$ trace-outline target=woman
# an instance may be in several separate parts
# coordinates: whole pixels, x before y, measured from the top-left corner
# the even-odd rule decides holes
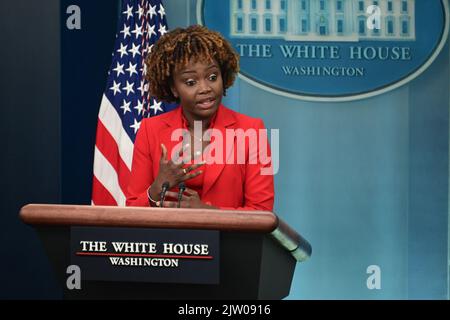
[[[178,203],[178,188],[182,182],[187,186],[182,195],[180,204],[181,208],[192,208],[256,210],[273,210],[274,193],[270,159],[270,152],[265,135],[253,135],[265,128],[262,121],[230,110],[221,104],[222,96],[233,83],[238,70],[238,55],[227,41],[218,33],[201,26],[192,26],[185,29],[178,28],[166,34],[159,39],[146,59],[147,76],[150,94],[158,99],[170,102],[179,102],[179,107],[172,111],[159,116],[142,120],[135,142],[131,176],[128,189],[127,206],[160,206],[162,186],[167,183],[169,189],[163,202],[163,207],[176,207]],[[262,149],[268,150],[267,157],[260,157]],[[248,136],[242,138],[242,132],[247,132]]]

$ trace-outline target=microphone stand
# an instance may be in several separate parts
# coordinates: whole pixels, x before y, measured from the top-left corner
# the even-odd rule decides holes
[[[161,188],[160,199],[160,207],[163,207],[163,204],[165,199],[165,195],[167,191],[169,188],[169,181],[168,183],[167,181],[163,183]]]

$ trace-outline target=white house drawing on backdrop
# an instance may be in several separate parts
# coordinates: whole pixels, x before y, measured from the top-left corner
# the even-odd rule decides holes
[[[230,36],[237,38],[241,37],[264,38],[279,38],[289,41],[349,41],[372,40],[402,40],[415,41],[415,0],[230,0]],[[367,22],[368,16],[365,9],[374,4],[381,9],[380,21],[380,29],[367,29]]]

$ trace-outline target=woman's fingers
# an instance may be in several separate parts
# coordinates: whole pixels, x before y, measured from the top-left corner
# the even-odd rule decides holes
[[[165,208],[177,208],[178,204],[177,202],[173,201],[164,201],[163,206]]]
[[[177,199],[178,201],[178,193],[170,191],[166,192],[165,196],[170,198]],[[181,200],[183,201],[187,201],[188,199],[189,198],[185,195],[182,195],[182,196]]]
[[[174,180],[174,184],[194,178],[203,173],[203,171],[201,170],[191,173],[189,172],[193,171],[206,164],[206,162],[195,163],[187,167],[183,168],[184,165],[182,157],[185,149],[190,148],[189,144],[184,145],[178,152],[172,152],[173,159],[169,160],[167,159],[167,155],[168,151],[165,145],[161,144],[162,153],[161,156],[161,165],[163,165],[165,174],[167,175],[166,180]],[[171,176],[173,178],[168,178]]]
[[[193,171],[202,166],[205,165],[206,162],[200,162],[202,163],[194,164],[192,165],[187,168],[186,167],[187,172]]]
[[[183,168],[179,166],[178,167],[181,173],[183,181],[193,178],[202,173],[202,171],[200,171],[195,173],[191,173],[189,172],[193,171],[202,166],[206,163],[203,162],[202,163],[196,164]]]
[[[184,192],[188,194],[190,196],[198,195],[198,192],[192,189],[188,188],[186,188]]]
[[[186,188],[181,198],[180,205],[181,208],[201,208],[201,202],[197,191],[194,190],[189,188]],[[165,200],[163,204],[163,207],[168,208],[178,208],[178,200],[174,201],[170,200]],[[169,191],[166,193],[166,197],[168,197],[174,199],[178,199],[178,193]]]
[[[181,181],[184,181],[189,180],[196,177],[204,172],[201,170],[198,171],[194,173],[189,173],[184,175],[181,179]]]

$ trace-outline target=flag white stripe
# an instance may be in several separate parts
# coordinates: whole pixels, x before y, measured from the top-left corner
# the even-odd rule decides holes
[[[112,166],[99,150],[96,146],[95,148],[94,161],[94,175],[99,181],[109,192],[116,201],[119,206],[125,206],[126,198],[123,192],[120,187],[117,173]]]
[[[111,135],[116,142],[119,150],[119,154],[121,158],[124,162],[131,172],[133,149],[134,145],[130,138],[122,126],[122,122],[120,117],[116,110],[111,103],[107,97],[104,94],[103,96],[99,113],[99,119]]]

